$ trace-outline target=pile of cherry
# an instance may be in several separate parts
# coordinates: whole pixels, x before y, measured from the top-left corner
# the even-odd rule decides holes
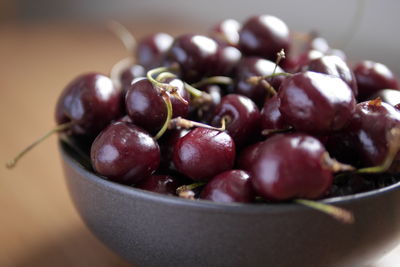
[[[185,34],[174,38],[164,33],[153,34],[139,41],[136,47],[136,63],[121,71],[117,77],[110,77],[97,73],[84,74],[72,81],[65,89],[59,99],[56,109],[57,130],[65,135],[91,140],[90,156],[92,169],[99,175],[116,182],[159,193],[224,202],[284,201],[298,199],[316,199],[365,191],[397,182],[396,159],[400,145],[400,114],[396,105],[400,103],[399,85],[393,73],[383,64],[367,61],[349,64],[343,51],[330,48],[326,40],[313,34],[301,35],[290,32],[286,24],[273,15],[253,16],[242,24],[234,20],[225,20],[212,28],[209,35]]]

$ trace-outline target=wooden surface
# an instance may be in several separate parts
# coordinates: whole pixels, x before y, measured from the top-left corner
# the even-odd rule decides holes
[[[126,56],[127,52],[116,38],[100,26],[58,25],[41,25],[31,26],[1,25],[0,30],[0,113],[1,121],[0,142],[1,146],[0,162],[4,163],[18,151],[34,139],[53,127],[53,110],[56,100],[62,89],[70,80],[79,74],[89,71],[98,71],[107,73],[116,61]],[[59,266],[127,266],[129,265],[99,242],[86,228],[74,209],[65,186],[56,145],[56,138],[52,137],[23,159],[15,169],[10,171],[0,166],[0,266]],[[164,23],[159,26],[151,26],[135,25],[136,32],[139,36],[157,29],[175,33],[182,33],[189,30],[189,25],[185,25],[186,30],[180,25],[178,31]],[[399,266],[400,258],[400,246],[374,267],[386,267]]]

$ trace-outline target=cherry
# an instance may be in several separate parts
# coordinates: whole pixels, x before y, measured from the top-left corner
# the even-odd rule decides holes
[[[148,70],[157,67],[161,66],[162,61],[166,53],[170,48],[173,42],[173,37],[168,34],[164,33],[156,33],[145,37],[138,42],[136,52],[136,56],[137,62],[143,66]]]
[[[144,79],[138,80],[131,85],[127,92],[125,101],[126,105],[126,109],[128,114],[132,120],[133,123],[153,134],[157,132],[163,125],[167,117],[167,109],[162,96],[158,88],[146,78]],[[172,105],[173,117],[177,117],[180,116],[185,117],[188,113],[189,108],[188,103],[184,103],[172,95],[170,97]],[[175,78],[171,78],[165,81],[165,82],[177,88],[181,96],[189,101],[189,96],[185,90],[183,83],[181,80]]]
[[[270,131],[287,129],[290,127],[285,120],[281,113],[279,109],[280,105],[280,98],[276,95],[264,101],[264,105],[261,111],[261,116],[260,121],[261,125],[261,129]]]
[[[339,131],[348,124],[355,109],[355,98],[349,86],[340,78],[319,73],[307,71],[307,72],[295,74],[285,79],[280,88],[278,94],[281,104],[279,109],[285,120],[297,130],[312,133],[324,134],[334,131]]]
[[[212,118],[215,109],[217,105],[221,102],[223,90],[222,91],[221,86],[213,84],[209,84],[199,89],[208,93],[211,99],[211,101],[202,104],[194,110],[197,114],[196,113],[196,118],[200,121],[206,122],[208,123]]]
[[[324,147],[316,138],[302,134],[277,134],[263,142],[258,149],[257,156],[252,165],[250,171],[252,178],[252,183],[257,193],[264,198],[272,200],[284,200],[296,198],[300,198],[315,199],[320,197],[329,189],[332,184],[333,178],[333,168],[338,162],[333,163]]]
[[[390,105],[381,101],[380,99],[358,103],[355,112],[346,134],[350,135],[354,149],[361,160],[361,166],[364,167],[377,166],[383,164],[387,157],[392,145],[392,142],[390,133],[392,129],[400,129],[400,112]]]
[[[135,185],[135,187],[141,189],[153,192],[158,193],[169,195],[176,195],[176,190],[181,184],[178,179],[177,179],[170,175],[152,175],[145,178]]]
[[[97,173],[106,177],[113,181],[125,184],[131,184],[136,183],[152,174],[158,167],[160,160],[160,150],[156,141],[146,132],[133,124],[125,122],[116,122],[111,124],[98,135],[94,141],[91,148],[91,157],[93,168]]]
[[[172,161],[174,148],[179,139],[185,135],[190,131],[187,129],[173,129],[169,131],[168,131],[158,140],[161,152],[161,159],[160,168],[167,170],[176,170],[175,166],[174,166]]]
[[[215,25],[211,30],[211,36],[215,38],[215,39],[223,44],[229,45],[231,46],[238,47],[239,39],[239,31],[241,27],[241,24],[237,21],[233,19],[226,19]]]
[[[358,92],[357,89],[357,82],[355,78],[354,74],[345,61],[343,61],[340,57],[332,55],[328,55],[326,56],[320,57],[312,60],[308,63],[307,70],[316,72],[321,73],[332,75],[340,78],[349,85],[353,92],[356,98]]]
[[[286,24],[278,18],[270,15],[262,15],[260,16],[253,16],[246,21],[240,31],[239,46],[243,54],[250,56],[259,56],[274,61],[276,58],[276,54],[283,49],[288,53],[290,44],[291,43],[289,30]]]
[[[356,64],[353,69],[357,82],[358,86],[359,96],[358,95],[359,100],[365,100],[369,99],[372,95],[376,93],[382,89],[400,89],[398,82],[395,76],[391,70],[386,66],[380,63],[375,62],[371,61],[361,61]]]
[[[195,128],[178,140],[174,148],[173,161],[176,168],[179,172],[196,181],[207,181],[219,173],[232,168],[235,160],[235,145],[233,140],[227,133],[204,128]]]
[[[136,64],[131,66],[130,66],[122,71],[120,75],[121,88],[125,94],[133,82],[138,78],[144,77],[146,76],[146,72],[144,67],[140,65]]]
[[[248,97],[254,101],[258,106],[262,106],[267,95],[267,90],[262,83],[257,83],[255,84],[249,81],[249,78],[256,76],[267,76],[273,74],[274,69],[276,73],[280,73],[285,72],[281,68],[271,61],[257,57],[246,57],[241,60],[238,65],[236,69],[236,73],[235,86],[234,92],[240,94],[244,95]],[[267,81],[277,90],[284,79],[284,76],[277,76],[272,78],[268,78]]]
[[[237,164],[238,168],[243,170],[250,171],[253,164],[258,155],[259,148],[261,147],[263,142],[258,142],[256,143],[248,146],[241,150],[240,154],[238,155]]]
[[[258,133],[260,125],[260,111],[253,101],[247,97],[236,94],[230,94],[223,97],[220,104],[215,109],[213,119],[212,117],[211,125],[218,127],[221,125],[221,120],[226,119],[226,132],[234,139],[237,148],[241,147],[256,137]]]
[[[236,202],[248,203],[253,201],[255,197],[254,191],[251,184],[250,179],[250,174],[245,171],[241,170],[229,170],[219,174],[211,179],[204,188],[201,193],[200,198],[217,202],[223,202],[227,203]]]
[[[212,70],[216,61],[219,46],[216,41],[208,37],[202,35],[186,34],[187,35],[182,35],[176,38],[168,52],[166,54],[166,61],[167,65],[178,64],[183,80],[189,83],[197,82],[202,78],[207,76]]]
[[[222,75],[223,76],[232,76],[234,68],[236,67],[240,60],[242,56],[241,52],[236,48],[231,46],[229,46],[219,45],[215,56],[215,60],[214,64],[207,75],[212,76]]]
[[[112,80],[108,77],[98,73],[90,73],[79,76],[67,85],[60,96],[57,103],[55,114],[57,124],[64,124],[70,122],[71,124],[66,131],[71,134],[86,135],[96,135],[114,119],[118,118],[121,114],[122,100],[121,91],[113,85]]]

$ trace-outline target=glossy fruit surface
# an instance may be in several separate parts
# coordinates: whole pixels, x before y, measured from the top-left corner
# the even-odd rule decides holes
[[[57,103],[55,112],[57,125],[69,122],[73,123],[67,132],[80,135],[96,135],[114,119],[118,118],[121,114],[122,100],[121,90],[114,86],[112,80],[108,77],[98,73],[90,73],[79,76],[67,85],[60,96]]]
[[[180,182],[177,179],[170,175],[152,175],[142,180],[137,184],[134,187],[153,192],[158,193],[169,195],[176,195],[176,189],[180,186]]]
[[[246,57],[241,60],[238,65],[236,69],[235,87],[234,91],[235,93],[244,95],[248,97],[254,101],[258,106],[262,106],[267,95],[267,90],[262,83],[258,83],[254,84],[249,81],[249,78],[256,76],[267,76],[273,74],[274,70],[277,73],[281,73],[285,71],[278,66],[275,70],[275,63],[271,61],[257,57]],[[275,76],[277,77],[265,79],[277,90],[284,79],[284,76]]]
[[[115,122],[110,125],[103,131],[99,135],[92,144],[91,151],[91,159],[94,170],[99,174],[105,176],[111,180],[121,183],[128,184],[136,183],[152,174],[158,167],[160,160],[160,150],[157,143],[147,132],[132,124],[125,122]]]
[[[243,54],[262,57],[274,61],[277,57],[277,53],[283,49],[288,53],[291,41],[289,29],[285,23],[277,17],[269,15],[263,15],[259,16],[255,16],[248,19],[243,25],[240,31],[239,46]]]
[[[260,111],[253,101],[247,97],[236,94],[228,94],[222,98],[221,103],[216,107],[211,124],[217,127],[221,127],[221,122],[225,117],[226,121],[226,131],[234,140],[237,147],[239,147],[254,140],[257,135],[260,128]]]
[[[131,66],[122,71],[120,76],[121,88],[124,91],[122,92],[126,92],[129,88],[130,86],[134,81],[135,79],[146,76],[146,72],[144,67],[140,65],[136,64],[136,65]]]
[[[196,181],[207,181],[219,173],[232,168],[235,160],[235,145],[233,140],[227,133],[203,128],[195,128],[188,133],[183,137],[179,139],[174,148],[173,162],[177,170],[183,174]]]
[[[322,196],[331,185],[333,178],[331,170],[325,163],[326,151],[323,145],[316,138],[302,134],[280,134],[272,137],[263,142],[258,151],[258,155],[253,164],[250,171],[254,188],[258,194],[268,199],[275,200],[283,200],[295,198],[305,198],[314,199]]]
[[[322,134],[340,130],[348,124],[355,109],[355,98],[350,88],[344,81],[337,77],[308,71],[309,72],[299,73],[285,79],[280,88],[278,95],[281,101],[280,110],[286,121],[297,130],[306,132]]]
[[[345,61],[340,58],[340,57],[332,55],[328,55],[326,56],[320,57],[312,60],[308,63],[307,70],[326,74],[335,76],[341,78],[345,82],[346,82],[353,92],[355,97],[356,97],[358,93],[357,86],[357,82],[354,74]]]
[[[199,81],[202,78],[208,76],[212,69],[214,64],[215,64],[218,50],[218,45],[216,41],[206,36],[193,34],[185,34],[177,37],[166,55],[166,62],[170,65],[176,63],[179,67],[179,69],[182,76],[183,80],[190,83]]]
[[[354,66],[353,70],[357,81],[359,93],[359,100],[368,100],[371,96],[377,92],[382,89],[399,89],[399,84],[394,74],[388,67],[383,64],[371,61],[361,61]]]
[[[266,100],[263,107],[261,111],[261,116],[260,121],[262,130],[281,130],[286,129],[290,127],[287,122],[286,122],[279,109],[280,105],[280,98],[276,95]]]
[[[210,180],[204,188],[201,193],[200,198],[217,202],[223,202],[227,203],[236,202],[246,203],[250,202],[254,199],[255,195],[252,185],[250,181],[250,174],[245,171],[241,170],[230,170],[219,174]]]
[[[173,37],[166,33],[156,33],[145,37],[138,42],[136,53],[136,58],[139,64],[143,65],[147,70],[161,66],[161,63],[165,54],[171,46],[173,42]]]

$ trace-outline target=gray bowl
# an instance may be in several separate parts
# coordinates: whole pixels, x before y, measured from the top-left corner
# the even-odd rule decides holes
[[[350,225],[343,224],[326,215],[308,208],[294,204],[219,204],[201,200],[195,201],[166,196],[114,183],[100,178],[80,165],[66,146],[59,145],[67,184],[72,199],[80,215],[89,228],[101,241],[128,261],[139,266],[219,266],[239,267],[276,266],[365,266],[377,260],[400,243],[400,183],[382,189],[355,195],[324,200],[324,202],[334,204],[353,211],[356,219],[355,223]]]

